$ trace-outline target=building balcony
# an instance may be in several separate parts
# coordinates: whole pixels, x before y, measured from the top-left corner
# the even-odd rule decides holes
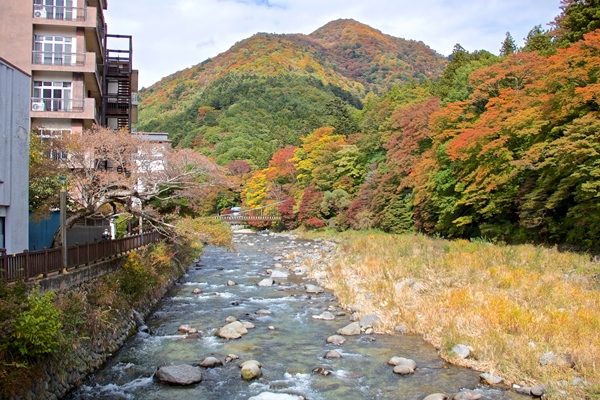
[[[92,120],[99,125],[99,115],[96,108],[96,102],[94,98],[74,99],[33,98],[31,102],[31,111],[30,116],[33,118],[52,118],[71,119]]]
[[[34,19],[65,22],[81,22],[86,21],[87,8],[41,5],[34,5],[33,15]]]
[[[32,63],[34,66],[33,70],[48,71],[63,71],[72,72],[95,73],[97,72],[96,56],[94,52],[80,53],[44,52],[45,51],[33,51]]]
[[[104,56],[104,41],[106,33],[106,25],[104,21],[103,13],[98,11],[96,7],[87,7],[83,8],[39,5],[35,5],[33,12],[33,23],[37,25],[58,26],[65,26],[85,28],[86,36],[86,41],[91,51],[98,54],[103,58]]]

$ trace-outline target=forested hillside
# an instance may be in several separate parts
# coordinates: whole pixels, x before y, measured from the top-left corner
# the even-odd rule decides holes
[[[391,232],[421,232],[449,237],[484,237],[511,242],[563,243],[597,249],[600,243],[600,124],[599,120],[600,72],[600,6],[592,0],[565,0],[551,30],[533,26],[522,48],[518,48],[508,33],[504,42],[499,38],[500,57],[485,50],[469,52],[457,44],[448,62],[421,43],[402,41],[351,20],[334,21],[310,35],[257,35],[233,47],[230,51],[200,65],[167,78],[144,93],[140,130],[169,130],[176,145],[193,147],[229,167],[242,183],[240,202],[249,208],[284,201],[279,206],[285,228],[331,226],[341,230],[375,228]],[[229,202],[238,201],[235,194],[228,194]]]
[[[447,61],[422,43],[395,38],[352,20],[339,20],[328,24],[310,35],[281,35],[260,33],[233,46],[230,50],[191,68],[174,74],[142,92],[139,131],[167,131],[176,146],[193,147],[224,164],[239,159],[247,160],[254,168],[265,168],[274,151],[289,144],[299,145],[299,138],[322,126],[335,126],[354,134],[356,130],[350,120],[352,114],[362,107],[362,98],[370,91],[385,92],[395,85],[415,80],[420,83],[426,80],[439,78]]]

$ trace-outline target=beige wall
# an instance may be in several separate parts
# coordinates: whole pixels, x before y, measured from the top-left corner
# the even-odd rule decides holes
[[[0,0],[0,57],[5,59],[28,74],[31,73],[32,44],[33,36],[32,14],[33,12],[33,1],[25,0]]]

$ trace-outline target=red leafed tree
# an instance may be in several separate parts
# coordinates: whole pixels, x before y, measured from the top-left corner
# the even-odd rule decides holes
[[[293,197],[289,197],[282,203],[278,207],[278,211],[280,215],[282,224],[285,229],[290,230],[297,228],[298,226],[297,214],[294,209],[296,205],[296,203]]]
[[[235,160],[227,164],[227,168],[232,175],[237,176],[241,176],[246,174],[252,171],[252,167],[251,166],[247,161],[243,160]]]
[[[320,206],[323,199],[323,193],[318,190],[315,184],[312,184],[305,189],[300,203],[298,217],[298,219],[302,225],[311,218],[315,217],[316,218],[320,217]]]
[[[276,151],[269,162],[269,167],[266,171],[266,176],[269,181],[279,184],[291,184],[295,182],[297,173],[293,160],[294,151],[298,148],[294,146],[287,146]]]

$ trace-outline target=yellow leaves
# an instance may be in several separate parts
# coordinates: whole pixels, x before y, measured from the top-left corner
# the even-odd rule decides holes
[[[268,190],[268,183],[266,177],[266,173],[263,169],[259,171],[255,171],[252,176],[247,182],[242,193],[242,197],[244,200],[244,202],[248,208],[257,208],[263,205],[266,199],[266,195]]]

